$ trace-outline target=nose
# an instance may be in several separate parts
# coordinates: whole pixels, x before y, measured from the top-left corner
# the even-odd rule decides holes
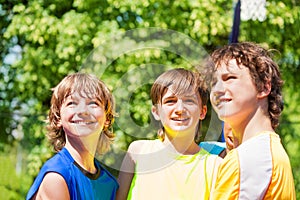
[[[175,113],[177,114],[181,114],[184,110],[184,104],[182,100],[183,99],[178,99],[177,104],[176,102]]]
[[[218,101],[219,97],[223,95],[225,93],[224,90],[225,90],[224,87],[224,83],[223,85],[222,81],[218,80],[217,79],[214,85],[212,85],[211,90],[211,92],[210,99],[212,103],[216,103]]]
[[[77,107],[76,108],[76,113],[79,115],[87,115],[88,113],[88,108],[86,104],[84,103],[79,103]]]
[[[212,86],[211,88],[212,92],[219,92],[224,90],[224,86],[222,81],[217,79],[216,81],[215,79],[215,82]]]
[[[215,80],[215,82],[211,87],[211,94],[215,95],[213,96],[217,96],[221,93],[224,92],[224,85],[222,81],[220,80]]]

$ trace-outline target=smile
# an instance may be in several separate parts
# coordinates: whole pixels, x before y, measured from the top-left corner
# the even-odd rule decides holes
[[[186,121],[190,118],[171,118],[171,120],[176,121]]]
[[[96,122],[90,121],[71,121],[71,123],[82,125],[87,125],[95,123]]]
[[[231,99],[225,98],[218,98],[218,100],[217,98],[215,102],[216,106],[218,106],[223,103],[226,103],[231,101]]]

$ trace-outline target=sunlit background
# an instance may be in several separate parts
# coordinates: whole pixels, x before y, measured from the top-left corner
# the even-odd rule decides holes
[[[234,26],[236,14],[235,10],[237,1],[219,0],[176,0],[172,1],[160,0],[124,0],[120,1],[110,0],[0,0],[0,48],[1,52],[0,73],[0,199],[23,199],[43,163],[53,154],[52,148],[48,145],[45,136],[45,122],[50,104],[51,90],[65,75],[82,70],[97,74],[111,89],[117,101],[117,111],[119,115],[114,126],[116,137],[112,152],[105,158],[99,157],[110,171],[117,177],[119,158],[115,155],[122,156],[130,142],[137,139],[155,137],[157,127],[150,114],[151,101],[149,95],[149,90],[155,78],[166,69],[178,67],[193,69],[197,62],[202,59],[205,53],[209,54],[218,47],[230,42],[233,37],[239,41],[251,41],[256,42],[269,49],[273,49],[274,59],[278,62],[285,82],[284,89],[284,100],[285,106],[278,132],[289,155],[293,170],[297,196],[300,200],[300,111],[300,44],[300,2],[295,0],[241,1],[240,19],[238,26]],[[215,121],[211,108],[203,127],[204,140],[216,140],[220,137],[219,121]],[[152,36],[150,27],[157,27]],[[161,29],[166,30],[155,35]],[[149,30],[144,32],[131,30]],[[212,123],[216,129],[210,129]]]

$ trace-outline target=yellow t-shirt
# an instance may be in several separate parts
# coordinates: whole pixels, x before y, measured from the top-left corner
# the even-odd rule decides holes
[[[142,200],[191,200],[195,199],[200,200],[206,200],[208,199],[215,180],[218,167],[221,159],[218,156],[209,154],[208,152],[202,149],[196,154],[192,155],[182,155],[174,152],[164,146],[160,140],[148,140],[141,149],[140,154],[135,156],[136,167],[129,194],[127,199]]]
[[[263,132],[263,133],[242,143],[239,147],[230,151],[226,156],[219,168],[215,188],[213,195],[213,200],[226,199],[226,200],[245,199],[256,200],[261,199],[284,200],[295,200],[295,190],[292,172],[289,159],[281,143],[278,135],[273,132]]]

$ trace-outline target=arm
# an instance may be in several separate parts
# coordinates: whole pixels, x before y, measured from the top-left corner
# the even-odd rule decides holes
[[[39,189],[33,198],[34,199],[38,200],[42,199],[45,200],[49,199],[64,200],[68,200],[70,199],[69,192],[67,185],[63,177],[57,173],[51,172],[46,174],[39,188]]]
[[[239,191],[240,175],[239,162],[237,156],[238,156],[236,150],[231,150],[220,165],[218,170],[217,177],[215,185],[214,190],[212,190],[212,199],[238,199]]]
[[[126,200],[128,195],[128,194],[131,184],[134,174],[135,163],[134,162],[131,158],[130,155],[131,154],[127,152],[122,163],[118,178],[119,188],[117,191],[116,199],[119,200]]]
[[[122,200],[127,199],[128,193],[130,189],[131,183],[134,176],[134,173],[136,164],[136,160],[134,159],[134,155],[136,155],[140,152],[141,142],[142,141],[136,141],[131,143],[125,156],[122,163],[118,178],[119,188],[117,192],[117,200]]]
[[[213,164],[211,171],[212,169],[212,175],[211,186],[210,191],[211,189],[211,194],[213,193],[215,186],[217,176],[219,167],[220,165],[223,161],[224,160],[220,157],[216,157],[214,161],[214,166]]]

